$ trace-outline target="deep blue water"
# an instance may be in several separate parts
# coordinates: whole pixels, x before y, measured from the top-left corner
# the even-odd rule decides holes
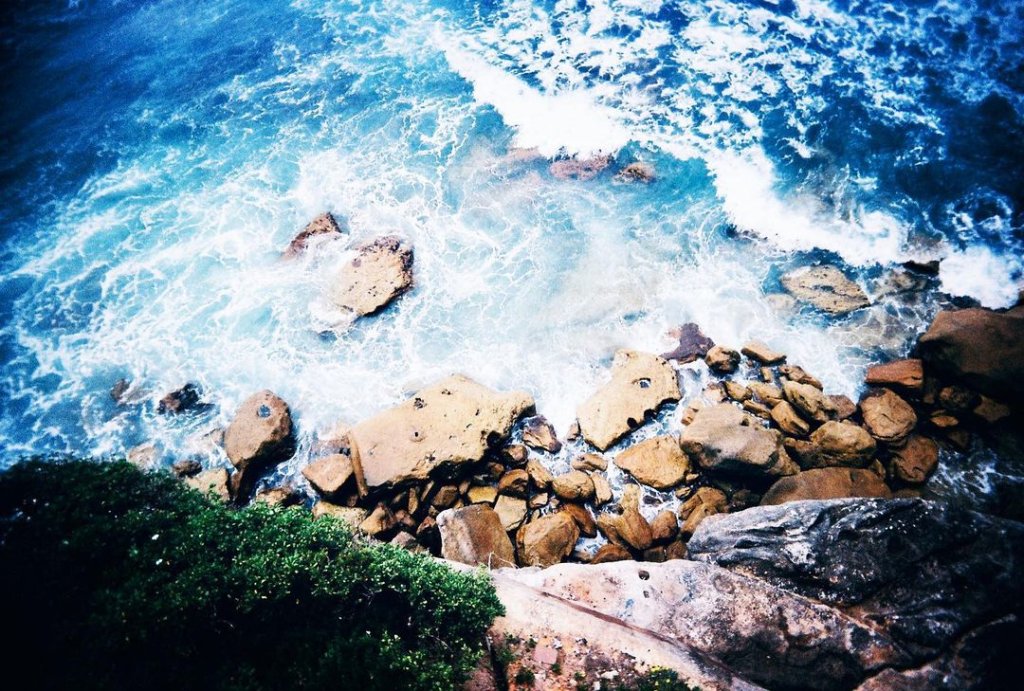
[[[1004,2],[658,2],[234,2],[229,0],[124,2],[7,2],[2,17],[0,205],[0,447],[6,464],[22,453],[52,451],[118,452],[155,438],[173,455],[191,452],[188,437],[223,422],[248,393],[268,386],[290,401],[305,439],[339,421],[358,421],[437,377],[459,370],[497,388],[527,388],[562,432],[619,346],[666,351],[670,326],[696,320],[714,339],[735,345],[750,337],[776,343],[835,390],[855,395],[864,366],[878,357],[902,354],[938,307],[975,300],[994,308],[1014,303],[1021,288],[1024,239],[1024,5]],[[330,335],[332,313],[324,295],[345,253],[341,244],[299,263],[279,263],[278,253],[305,222],[326,208],[347,220],[354,241],[396,231],[416,246],[416,290],[380,316]],[[778,275],[793,266],[820,260],[835,262],[864,285],[876,304],[839,320],[777,307]],[[201,383],[217,407],[206,417],[170,421],[156,415],[151,399],[189,380]],[[590,182],[559,181],[547,171],[551,156],[613,152],[616,165]],[[902,261],[943,258],[941,277],[913,296],[888,294],[885,281]],[[636,159],[653,164],[658,179],[648,186],[615,182],[614,170]],[[107,392],[123,376],[147,392],[142,405],[117,408]]]

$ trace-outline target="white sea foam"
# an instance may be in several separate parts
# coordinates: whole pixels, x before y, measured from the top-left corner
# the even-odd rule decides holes
[[[1013,307],[1024,288],[1024,269],[1020,257],[998,254],[984,246],[973,246],[964,250],[952,252],[940,262],[940,279],[943,290],[951,295],[975,297],[984,307],[995,308]]]

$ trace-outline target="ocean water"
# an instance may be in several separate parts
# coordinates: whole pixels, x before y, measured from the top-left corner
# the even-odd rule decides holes
[[[169,460],[196,452],[193,437],[225,422],[248,394],[268,387],[290,402],[305,447],[321,430],[368,417],[439,377],[459,371],[497,389],[527,389],[562,435],[620,347],[667,352],[672,326],[695,321],[716,341],[737,347],[753,337],[775,346],[823,380],[828,391],[857,396],[866,364],[904,354],[938,308],[955,304],[1009,306],[1024,286],[1024,5],[1010,2],[765,0],[502,2],[84,0],[5,3],[2,16],[0,203],[0,465],[30,453],[69,452],[114,455],[155,439]],[[278,260],[293,234],[324,209],[346,220],[352,244],[386,232],[402,235],[415,247],[415,289],[385,311],[346,330],[333,328],[326,290],[350,251],[340,241],[293,263]],[[838,265],[868,290],[873,306],[842,319],[788,307],[776,298],[782,272],[820,260]],[[200,416],[170,418],[156,414],[155,399],[189,381],[201,384],[213,408]],[[615,163],[592,181],[558,180],[548,171],[552,157],[612,155]],[[892,289],[902,262],[941,259],[940,274],[907,293]],[[652,165],[658,177],[648,185],[617,182],[613,173],[634,160]],[[119,408],[108,393],[120,377],[134,381],[141,402]],[[697,364],[684,373],[687,397],[699,393],[702,377]]]

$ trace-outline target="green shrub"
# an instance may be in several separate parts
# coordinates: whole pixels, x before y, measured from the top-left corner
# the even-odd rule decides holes
[[[0,589],[5,629],[15,642],[3,648],[7,662],[32,673],[35,688],[128,689],[455,689],[481,654],[485,629],[503,609],[485,576],[459,574],[431,560],[384,545],[370,545],[354,538],[339,521],[311,518],[307,511],[256,506],[237,511],[206,498],[166,474],[145,474],[126,463],[30,461],[0,474]]]

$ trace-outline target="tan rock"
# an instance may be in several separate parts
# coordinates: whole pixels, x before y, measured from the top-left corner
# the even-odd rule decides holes
[[[497,484],[497,489],[499,493],[522,497],[527,496],[528,490],[529,474],[527,470],[523,469],[513,469],[502,475]]]
[[[339,275],[332,293],[332,300],[340,307],[349,311],[358,317],[373,314],[410,288],[412,284],[413,251],[396,236],[384,236],[358,248],[358,255],[348,262]]]
[[[751,398],[752,394],[748,387],[739,382],[731,380],[726,380],[723,383],[727,396],[734,401],[741,402]]]
[[[535,494],[529,498],[528,505],[530,509],[539,509],[547,505],[549,501],[549,494],[546,492]]]
[[[708,405],[701,400],[695,400],[688,403],[681,415],[680,420],[683,425],[687,425],[691,424],[697,413]]]
[[[871,497],[890,498],[892,493],[879,476],[869,470],[852,468],[831,467],[804,471],[793,476],[782,478],[775,482],[762,499],[761,505],[769,505],[780,504],[791,501],[817,499],[831,499],[853,497]]]
[[[554,428],[543,416],[536,416],[526,420],[523,429],[523,443],[528,447],[552,453],[558,453],[563,445],[557,438]]]
[[[728,512],[728,501],[725,494],[720,490],[709,487],[701,487],[687,501],[682,504],[679,510],[680,517],[684,521],[681,530],[682,534],[686,536],[692,535],[700,524],[707,516]]]
[[[366,486],[375,487],[425,479],[434,469],[443,464],[460,464],[480,460],[486,451],[507,436],[514,422],[526,411],[533,407],[533,399],[524,392],[497,393],[461,375],[455,375],[424,389],[405,402],[353,427],[349,435],[358,480],[361,476]]]
[[[666,402],[680,400],[680,391],[675,371],[667,361],[655,355],[627,350],[619,350],[612,365],[611,379],[578,408],[577,415],[582,435],[586,441],[603,451],[623,436],[643,424],[645,417]]]
[[[750,399],[742,401],[742,409],[756,416],[765,420],[771,420],[771,408],[759,402]]]
[[[378,504],[374,509],[359,525],[359,530],[370,536],[375,536],[388,531],[395,527],[396,521],[391,511],[384,504]]]
[[[321,500],[314,504],[312,511],[314,518],[319,518],[323,516],[330,516],[339,520],[347,524],[353,530],[357,528],[367,517],[367,512],[365,509],[353,507],[346,507]]]
[[[580,471],[572,471],[554,477],[551,484],[552,492],[561,499],[568,501],[587,501],[593,497],[595,489],[593,481],[587,473]]]
[[[650,524],[652,532],[652,539],[655,544],[665,544],[674,540],[679,532],[679,525],[675,514],[671,511],[667,510],[663,510],[657,514]]]
[[[608,462],[606,458],[598,454],[592,453],[584,453],[574,459],[571,463],[572,469],[587,471],[605,471],[608,467]]]
[[[201,472],[195,476],[184,478],[184,482],[189,486],[199,491],[205,495],[211,492],[219,499],[225,503],[230,501],[231,497],[229,489],[229,478],[228,471],[223,468],[215,468]]]
[[[624,547],[610,542],[600,546],[589,563],[594,565],[612,562],[628,560],[632,559],[632,554]]]
[[[731,404],[718,404],[699,412],[693,422],[683,431],[680,441],[683,450],[707,470],[758,477],[788,475],[797,472],[798,468],[789,457],[782,445],[782,438],[778,431],[764,428],[760,423]]]
[[[739,367],[740,357],[740,353],[730,348],[717,345],[709,349],[705,358],[705,362],[711,371],[721,374],[726,374],[734,372]]]
[[[543,490],[549,488],[554,478],[553,474],[546,467],[539,459],[531,458],[526,465],[526,471],[530,479],[537,488]]]
[[[830,398],[823,394],[821,390],[809,384],[804,384],[788,380],[783,382],[783,392],[785,397],[805,419],[820,424],[835,418],[837,411],[835,405]]]
[[[759,341],[750,341],[741,350],[742,354],[764,365],[774,365],[784,362],[786,358],[784,354],[773,350],[765,344]]]
[[[130,449],[126,455],[126,460],[133,465],[142,470],[150,470],[154,469],[158,466],[160,453],[157,445],[150,443],[138,445]]]
[[[937,444],[929,438],[912,433],[902,447],[893,449],[890,466],[893,476],[901,481],[914,484],[922,484],[938,466],[939,450]]]
[[[521,466],[527,463],[529,456],[529,450],[524,444],[510,444],[503,450],[502,454],[508,465],[515,466]]]
[[[919,393],[923,390],[924,382],[924,373],[923,364],[920,359],[904,359],[871,366],[867,369],[865,381],[868,385],[899,388],[912,393]]]
[[[770,406],[774,406],[779,402],[783,400],[783,394],[781,388],[773,384],[762,382],[753,382],[749,384],[749,389],[757,399]]]
[[[799,301],[810,305],[829,314],[837,315],[846,314],[870,305],[870,301],[860,286],[848,278],[837,268],[828,265],[800,268],[783,275],[780,280],[784,288]]]
[[[860,407],[865,426],[872,436],[880,441],[890,444],[896,444],[906,438],[914,428],[917,422],[917,417],[912,407],[894,392],[888,389],[870,391],[861,399]]]
[[[795,408],[787,401],[783,400],[776,404],[771,411],[771,418],[784,433],[794,436],[805,436],[810,433],[811,427],[797,412]]]
[[[681,449],[678,441],[674,436],[662,435],[641,442],[622,451],[614,460],[615,464],[627,472],[643,484],[662,490],[669,489],[680,483],[690,470],[690,462],[688,457]]]
[[[780,375],[789,380],[797,383],[812,386],[820,390],[823,390],[822,382],[798,365],[784,364],[779,367],[779,371]]]
[[[329,496],[339,492],[353,474],[353,465],[348,455],[338,453],[329,455],[314,461],[302,470],[302,474],[319,494]]]
[[[304,229],[293,238],[283,253],[283,258],[294,258],[304,253],[311,244],[343,237],[343,231],[330,211],[321,214],[308,223]]]
[[[578,526],[572,516],[564,512],[558,512],[543,516],[522,526],[517,533],[518,557],[521,565],[546,567],[559,563],[572,552],[580,535]]]
[[[289,485],[286,485],[277,487],[264,489],[257,492],[253,499],[253,503],[260,503],[272,506],[281,506],[285,507],[298,505],[303,502],[304,497],[298,489]]]
[[[506,495],[499,495],[493,509],[498,515],[505,530],[510,531],[514,530],[520,527],[526,518],[527,512],[527,503],[525,499],[517,498]]]
[[[841,394],[833,394],[828,396],[832,402],[836,409],[836,420],[845,420],[853,416],[857,409],[857,404],[852,401],[849,397]]]
[[[471,504],[479,503],[484,504],[493,505],[497,498],[497,488],[489,486],[474,486],[469,488],[466,496]]]
[[[597,473],[592,473],[591,477],[595,490],[593,502],[597,506],[603,505],[611,501],[613,496],[612,489],[607,479],[603,474]]]
[[[865,429],[851,422],[828,421],[814,431],[810,438],[813,448],[810,463],[806,463],[803,467],[824,467],[831,466],[866,467],[874,457],[877,447],[875,440]]]
[[[944,412],[936,412],[930,416],[929,421],[933,426],[941,430],[948,430],[959,425],[959,419]]]
[[[628,485],[624,490],[620,505],[622,512],[616,527],[621,538],[633,548],[639,551],[643,551],[652,545],[654,536],[651,526],[639,511],[641,493],[640,488],[635,485]]]
[[[252,466],[266,467],[287,459],[293,452],[295,447],[290,410],[284,401],[269,390],[263,390],[251,396],[242,403],[225,433],[224,440],[225,451],[232,464],[241,471]]]
[[[561,504],[561,510],[571,515],[579,528],[581,534],[585,537],[595,537],[597,533],[596,523],[594,518],[590,511],[584,506],[580,504],[569,502]]]
[[[479,504],[475,504],[467,507],[442,511],[437,518],[437,525],[441,538],[441,556],[448,560],[475,566],[482,565],[491,568],[515,566],[515,558],[512,544],[498,514],[492,508]]]

